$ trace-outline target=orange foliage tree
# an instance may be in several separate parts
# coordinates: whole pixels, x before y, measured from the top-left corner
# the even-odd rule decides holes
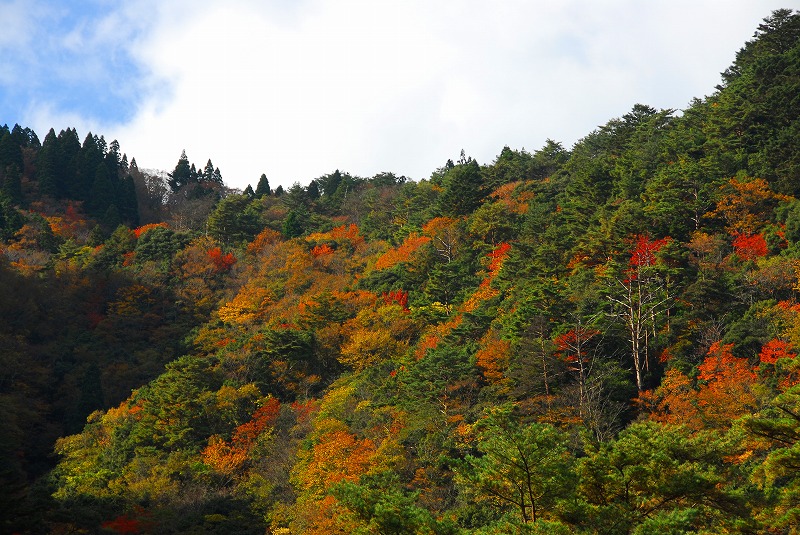
[[[772,216],[774,208],[780,203],[790,200],[788,196],[776,193],[771,190],[766,180],[759,178],[741,181],[733,177],[727,184],[721,187],[723,195],[718,202],[716,208],[707,215],[722,218],[726,223],[726,231],[732,235],[741,234],[751,235],[760,231]]]
[[[251,419],[247,422],[238,426],[234,431],[230,441],[226,441],[218,435],[210,436],[208,445],[201,454],[204,463],[220,473],[229,476],[241,468],[247,460],[248,456],[256,441],[268,427],[274,424],[279,414],[280,404],[276,398],[270,397],[253,414]]]
[[[390,249],[377,259],[374,269],[381,270],[390,268],[400,263],[409,262],[413,254],[423,245],[432,239],[427,236],[421,236],[413,232],[408,235],[400,246]]]
[[[691,379],[680,371],[676,369],[670,369],[665,374],[658,388],[641,392],[637,400],[640,407],[648,414],[650,419],[666,424],[683,425],[693,430],[697,431],[703,428],[703,423],[699,409],[697,405],[696,393]]]
[[[707,424],[717,427],[726,427],[732,420],[752,411],[757,401],[752,388],[757,383],[757,375],[746,359],[735,357],[732,352],[733,344],[723,344],[719,341],[712,344],[705,359],[698,367],[698,380],[700,384],[697,395],[698,406],[702,411]]]
[[[479,344],[480,348],[476,354],[476,364],[482,372],[487,381],[493,384],[500,384],[504,382],[505,374],[509,364],[510,350],[511,345],[509,341],[501,339],[498,332],[491,328],[482,339]]]
[[[460,219],[445,217],[436,217],[425,224],[423,228],[423,235],[429,237],[437,254],[447,262],[451,262],[456,255],[463,239],[459,227]]]

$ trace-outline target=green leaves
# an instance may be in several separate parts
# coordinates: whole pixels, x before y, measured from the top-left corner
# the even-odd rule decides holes
[[[520,426],[510,415],[501,413],[490,416],[486,422],[481,422],[476,455],[468,454],[457,471],[459,485],[466,497],[488,502],[501,510],[513,510],[523,523],[536,522],[541,519],[552,518],[558,502],[574,493],[574,478],[571,468],[574,461],[567,450],[565,437],[551,425],[534,423]]]
[[[725,477],[720,468],[723,451],[722,444],[709,435],[689,436],[683,428],[646,422],[632,424],[622,432],[617,440],[589,450],[587,456],[580,461],[578,493],[585,502],[586,524],[603,533],[646,533],[650,527],[659,526],[659,532],[677,532],[688,527],[695,530],[732,523],[745,512],[735,496],[724,488]]]

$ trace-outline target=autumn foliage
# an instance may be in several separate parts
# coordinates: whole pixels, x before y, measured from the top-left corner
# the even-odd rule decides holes
[[[738,233],[734,239],[732,244],[735,252],[738,257],[743,260],[754,260],[760,257],[765,257],[768,253],[768,246],[763,234],[755,234],[749,235],[742,233]]]
[[[223,254],[220,247],[216,247],[209,250],[207,254],[209,258],[212,262],[216,271],[220,273],[225,272],[230,270],[237,260],[233,253]]]
[[[375,268],[379,270],[388,269],[400,263],[410,261],[413,254],[423,245],[429,242],[431,238],[427,236],[420,236],[413,232],[406,237],[401,245],[387,251],[376,260]]]

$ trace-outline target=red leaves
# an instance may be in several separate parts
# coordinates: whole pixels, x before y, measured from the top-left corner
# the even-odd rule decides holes
[[[734,251],[739,258],[743,260],[755,260],[756,258],[768,255],[768,247],[765,239],[762,234],[754,234],[750,235],[742,233],[738,233],[733,242]]]
[[[499,244],[494,250],[487,255],[491,260],[489,267],[489,272],[493,275],[497,273],[511,248],[510,244],[504,242]]]
[[[572,363],[587,362],[588,358],[585,352],[587,343],[601,332],[594,329],[589,329],[583,326],[571,330],[556,337],[554,341],[558,350],[565,362]]]
[[[123,514],[112,520],[108,521],[102,523],[102,528],[114,531],[121,534],[133,534],[140,533],[142,529],[141,521]]]
[[[657,259],[655,255],[665,244],[669,242],[671,238],[667,237],[657,240],[650,240],[647,235],[637,235],[635,238],[635,245],[631,252],[631,257],[628,264],[633,267],[652,266],[657,263]]]
[[[383,293],[382,296],[385,304],[389,305],[395,303],[401,306],[404,311],[409,311],[408,304],[408,292],[400,289],[396,290]]]
[[[232,439],[233,443],[245,448],[249,448],[255,440],[264,430],[269,425],[274,424],[278,416],[280,408],[280,404],[277,399],[270,397],[264,405],[258,408],[254,413],[251,420],[237,427]]]
[[[219,246],[211,249],[206,253],[214,265],[216,272],[220,273],[225,272],[230,270],[237,260],[235,256],[231,253],[223,254]]]

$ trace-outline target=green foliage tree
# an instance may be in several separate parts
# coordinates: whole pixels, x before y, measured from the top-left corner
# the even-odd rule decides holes
[[[486,194],[481,169],[477,162],[471,158],[466,158],[462,152],[462,157],[459,163],[445,173],[442,179],[443,190],[439,198],[438,205],[441,213],[451,216],[461,216],[469,214],[478,207]]]
[[[631,424],[615,441],[590,448],[586,457],[580,460],[578,493],[587,505],[577,523],[601,533],[621,533],[688,532],[735,526],[746,518],[746,508],[734,491],[725,488],[726,475],[718,468],[725,450],[722,444],[708,435],[689,436],[685,429],[663,426],[651,422]]]
[[[269,182],[265,174],[262,174],[259,179],[255,192],[255,195],[260,198],[260,197],[267,196],[271,195],[272,192],[270,187]]]
[[[477,447],[479,455],[467,455],[458,470],[459,483],[466,495],[479,501],[487,501],[502,509],[513,509],[523,524],[534,523],[540,520],[554,518],[559,501],[572,495],[575,482],[571,468],[574,461],[568,453],[563,435],[551,425],[534,423],[522,425],[506,411],[491,416],[484,422],[480,422],[480,432]]]
[[[230,195],[219,202],[208,217],[207,222],[208,232],[219,241],[223,243],[238,244],[251,241],[262,228],[256,211],[249,196],[245,195]]]

